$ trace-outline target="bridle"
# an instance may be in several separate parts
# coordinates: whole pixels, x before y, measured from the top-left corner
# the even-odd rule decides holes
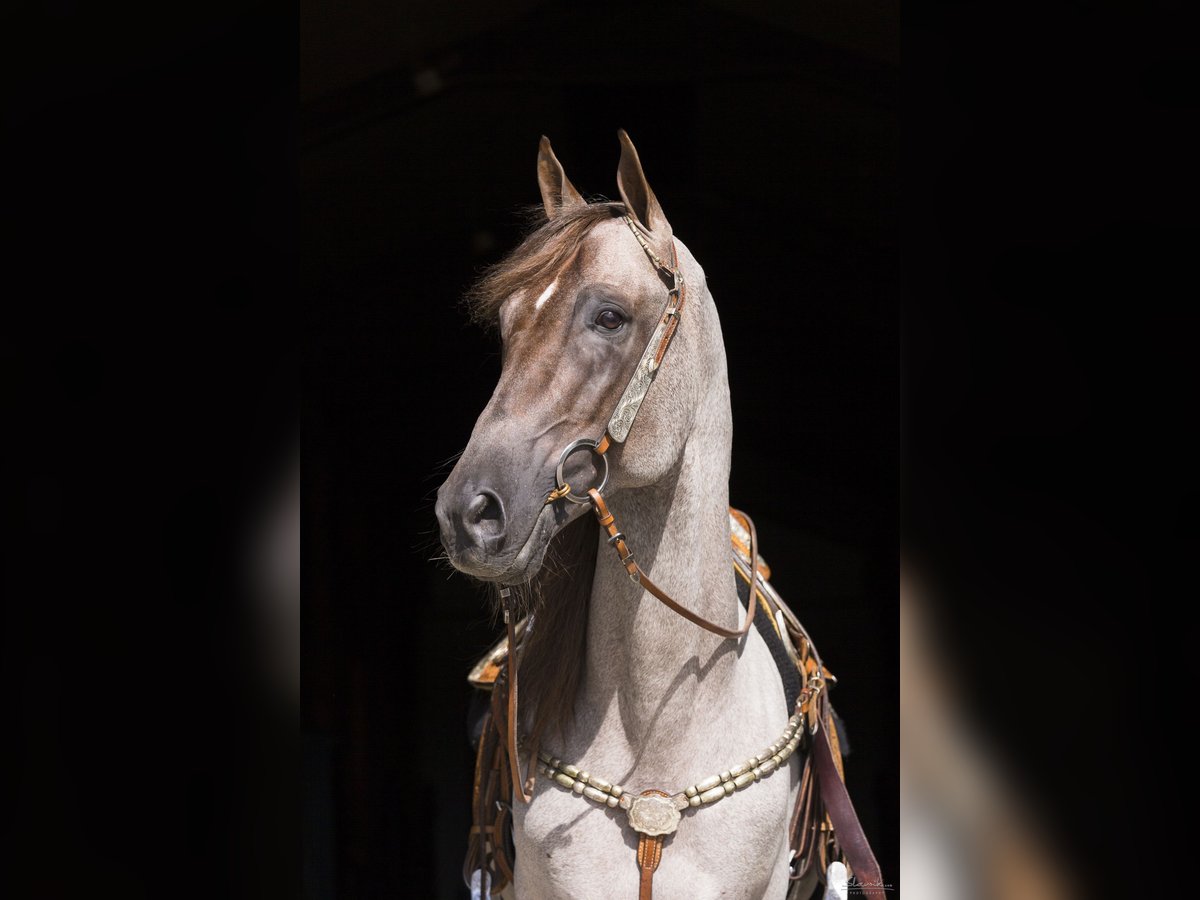
[[[570,443],[562,452],[556,471],[557,484],[547,501],[560,498],[584,505],[590,501],[590,495],[573,495],[563,476],[563,467],[568,457],[577,450],[586,447],[603,461],[605,474],[596,490],[600,492],[606,484],[608,468],[606,454],[611,444],[625,442],[643,401],[659,370],[677,330],[686,299],[686,283],[679,267],[675,242],[671,242],[672,262],[669,266],[651,249],[637,224],[626,214],[624,220],[657,272],[669,283],[667,303],[630,379],[614,408],[603,436],[598,440],[583,438]]]
[[[547,494],[544,503],[549,504],[561,499],[575,504],[589,504],[632,582],[640,586],[671,610],[700,627],[723,638],[736,640],[744,637],[752,626],[758,603],[750,602],[741,628],[733,630],[711,622],[678,602],[652,581],[636,561],[626,535],[620,531],[602,493],[609,481],[608,449],[627,439],[641,405],[655,379],[677,331],[687,297],[685,280],[679,264],[675,240],[671,239],[671,263],[667,264],[650,246],[637,223],[627,213],[623,218],[657,273],[669,284],[667,302],[634,371],[611,413],[606,429],[599,439],[581,438],[569,443],[561,453],[555,472],[556,487]],[[515,620],[510,589],[500,588],[509,642],[507,672],[509,684],[507,734],[512,780],[517,793],[525,803],[530,801],[538,747],[531,752],[528,779],[522,779],[517,751],[518,707]],[[598,484],[581,494],[574,493],[564,477],[564,466],[572,454],[584,448],[600,461],[602,473]],[[757,534],[752,521],[743,513],[750,535],[750,572],[756,572],[758,564]]]
[[[628,214],[624,220],[655,269],[669,284],[667,303],[630,379],[615,406],[604,433],[599,440],[585,438],[574,441],[563,450],[556,469],[556,488],[547,495],[547,504],[559,498],[578,504],[590,504],[600,524],[609,533],[608,543],[613,546],[632,581],[641,586],[672,610],[700,627],[725,638],[736,639],[743,637],[752,625],[755,605],[751,604],[742,626],[736,630],[725,628],[698,615],[673,599],[654,583],[636,562],[626,536],[617,528],[614,516],[602,496],[609,476],[607,452],[613,444],[623,443],[628,437],[642,403],[655,379],[677,331],[686,300],[686,283],[679,265],[675,241],[671,240],[672,264],[665,263],[650,246],[639,227]],[[600,460],[602,473],[599,484],[580,495],[573,493],[564,476],[564,467],[569,456],[585,448]],[[758,563],[756,532],[750,522],[752,568]]]

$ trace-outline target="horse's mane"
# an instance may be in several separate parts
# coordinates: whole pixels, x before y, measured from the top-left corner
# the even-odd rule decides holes
[[[533,616],[531,627],[527,629],[519,658],[519,677],[525,725],[535,747],[544,735],[551,734],[561,739],[574,714],[576,696],[582,679],[586,654],[587,621],[597,553],[598,525],[593,515],[586,514],[565,527],[551,539],[542,569],[531,582],[514,589],[519,609]]]
[[[543,223],[527,233],[522,243],[497,263],[485,270],[478,282],[468,290],[465,299],[472,319],[488,327],[496,323],[500,306],[509,298],[519,293],[543,287],[547,272],[556,272],[575,253],[586,236],[597,223],[626,214],[624,204],[604,201],[573,207],[564,207],[554,219],[544,220],[545,212],[541,206],[529,209],[529,219]]]

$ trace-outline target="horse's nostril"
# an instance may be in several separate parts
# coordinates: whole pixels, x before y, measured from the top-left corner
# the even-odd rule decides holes
[[[466,510],[466,521],[472,525],[482,526],[491,530],[500,530],[503,526],[504,513],[502,504],[498,496],[494,493],[486,489],[479,492],[471,501]]]

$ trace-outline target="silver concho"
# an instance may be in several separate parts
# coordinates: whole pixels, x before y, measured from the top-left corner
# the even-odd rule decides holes
[[[651,836],[671,834],[675,831],[681,819],[681,814],[674,801],[670,798],[653,795],[634,797],[627,811],[629,821],[632,828],[637,832]]]

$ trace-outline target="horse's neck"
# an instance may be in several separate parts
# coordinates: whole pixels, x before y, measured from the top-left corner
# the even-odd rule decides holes
[[[693,720],[704,717],[729,689],[737,646],[689,623],[631,581],[602,534],[598,551],[589,615],[586,665],[581,700],[594,710],[610,709],[616,702],[625,742],[639,750],[661,746],[665,736],[686,734]],[[663,483],[614,495],[611,507],[643,570],[672,597],[711,622],[730,628],[738,627],[740,613],[731,565],[728,508],[730,425],[727,388],[710,391],[710,408],[701,411],[677,472]]]

